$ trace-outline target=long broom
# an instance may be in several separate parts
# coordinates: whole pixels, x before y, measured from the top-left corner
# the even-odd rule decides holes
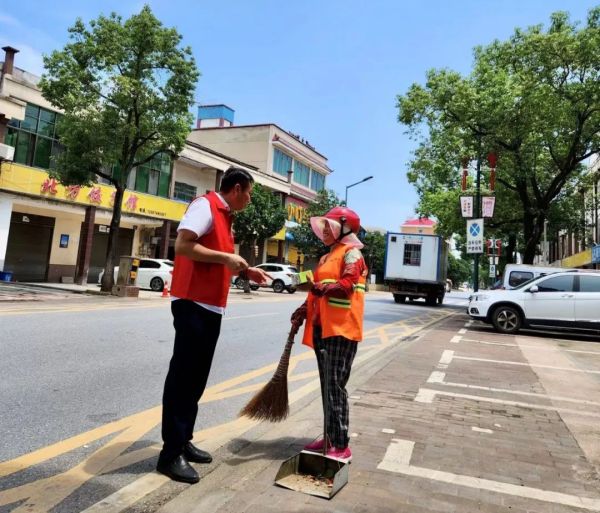
[[[293,326],[288,336],[288,339],[276,370],[270,381],[254,396],[240,412],[238,416],[244,416],[258,420],[266,420],[272,422],[279,422],[287,418],[289,412],[288,389],[287,377],[292,346],[294,343],[294,339],[299,327]]]

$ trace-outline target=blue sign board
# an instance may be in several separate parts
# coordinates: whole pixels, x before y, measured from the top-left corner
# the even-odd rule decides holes
[[[592,263],[595,264],[599,264],[600,262],[600,245],[597,245],[592,248]]]

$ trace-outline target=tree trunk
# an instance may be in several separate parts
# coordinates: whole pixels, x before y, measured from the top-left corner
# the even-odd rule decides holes
[[[512,263],[514,263],[514,254],[516,249],[517,243],[517,238],[516,234],[512,233],[510,233],[508,239],[508,244],[506,248],[506,262],[507,264]]]
[[[254,239],[253,238],[251,246],[250,244],[249,262],[248,262],[250,267],[253,267],[255,264],[255,255],[256,239]],[[250,281],[248,278],[244,283],[244,291],[245,293],[249,293],[251,292],[250,285]]]
[[[523,264],[533,264],[537,251],[538,245],[542,236],[545,216],[540,213],[533,215],[526,215],[524,219],[525,246],[523,254]]]
[[[116,191],[114,200],[113,213],[111,221],[107,248],[106,259],[101,285],[101,290],[105,292],[111,292],[114,284],[114,273],[115,261],[117,257],[118,239],[121,216],[122,208],[122,201],[124,196],[125,188],[120,186],[116,186]]]

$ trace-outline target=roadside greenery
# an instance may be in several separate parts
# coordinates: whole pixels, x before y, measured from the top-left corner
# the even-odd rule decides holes
[[[517,246],[522,252],[524,263],[532,263],[542,235],[545,219],[551,223],[550,232],[565,228],[574,220],[580,221],[579,206],[573,198],[582,187],[582,162],[600,150],[600,69],[597,64],[600,53],[600,6],[590,10],[585,26],[572,22],[566,12],[555,12],[546,31],[542,25],[516,30],[510,39],[475,48],[472,72],[465,76],[447,69],[429,70],[424,84],[413,84],[405,94],[398,96],[399,121],[407,126],[409,133],[419,144],[409,165],[408,178],[416,187],[420,200],[418,210],[421,215],[434,216],[439,220],[438,232],[446,236],[465,231],[465,222],[460,216],[460,162],[466,156],[471,162],[471,177],[477,156],[482,160],[482,184],[485,189],[489,183],[489,173],[484,161],[488,152],[498,153],[496,197],[497,205],[494,218],[486,222],[486,234],[510,242],[506,252],[509,260]],[[474,185],[472,177],[468,185],[473,191]]]
[[[112,289],[118,237],[124,195],[132,170],[158,160],[170,173],[170,156],[177,154],[183,147],[193,120],[189,110],[194,100],[194,90],[199,74],[190,48],[181,46],[181,36],[175,29],[164,27],[147,6],[125,21],[118,15],[100,16],[87,25],[79,18],[69,30],[70,42],[62,48],[44,57],[45,71],[40,83],[44,97],[64,112],[57,128],[64,151],[56,157],[51,175],[65,185],[91,185],[101,177],[109,181],[116,189],[102,287],[105,292]]]

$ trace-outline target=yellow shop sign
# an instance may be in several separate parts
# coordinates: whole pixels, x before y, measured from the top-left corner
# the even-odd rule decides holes
[[[87,206],[91,205],[112,210],[116,192],[114,187],[101,184],[96,184],[90,187],[80,186],[63,186],[45,172],[41,170],[17,164],[2,164],[0,176],[0,189],[54,200],[66,203]],[[126,190],[122,205],[123,212],[156,218],[180,221],[187,209],[185,204],[171,200],[133,191]]]

